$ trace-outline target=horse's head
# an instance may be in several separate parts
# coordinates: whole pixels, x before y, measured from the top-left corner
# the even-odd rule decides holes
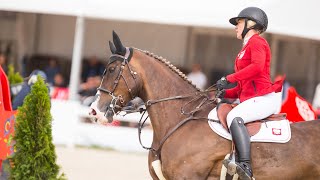
[[[137,96],[138,91],[140,82],[137,74],[134,69],[129,63],[132,57],[133,53],[133,49],[124,47],[121,42],[117,34],[113,31],[113,43],[109,41],[110,49],[112,53],[106,66],[100,86],[96,95],[96,100],[92,103],[91,108],[90,114],[95,122],[103,123],[108,121],[109,123],[113,121],[113,115],[118,112],[132,99]]]

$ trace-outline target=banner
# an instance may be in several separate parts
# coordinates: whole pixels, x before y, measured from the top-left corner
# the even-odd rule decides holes
[[[17,112],[12,110],[10,95],[9,85],[7,77],[0,65],[0,169],[1,167],[1,161],[7,158],[7,156],[11,155],[13,152],[13,142],[12,140],[14,131],[15,113]]]
[[[281,108],[281,113],[287,113],[287,119],[291,122],[296,122],[313,120],[317,119],[316,113],[311,104],[306,101],[305,99],[298,95],[294,87],[289,87],[287,91],[287,97],[284,101]]]

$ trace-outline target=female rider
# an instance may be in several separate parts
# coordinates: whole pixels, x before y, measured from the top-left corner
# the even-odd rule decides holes
[[[231,110],[227,116],[227,123],[229,128],[235,145],[238,158],[236,163],[237,165],[236,169],[240,179],[252,179],[253,175],[251,167],[250,138],[244,124],[256,120],[265,118],[272,114],[276,113],[279,107],[281,102],[275,92],[280,92],[282,87],[282,80],[272,84],[270,77],[270,59],[271,57],[270,48],[267,41],[259,35],[266,31],[268,24],[268,19],[266,13],[262,10],[256,7],[249,7],[242,10],[237,17],[233,17],[228,21],[235,26],[235,29],[237,38],[243,41],[243,46],[235,60],[235,72],[224,77],[217,81],[217,88],[226,89],[222,96],[224,98],[240,98],[240,104]],[[237,83],[236,87],[229,89],[227,89],[231,83]],[[223,163],[228,164],[229,160]]]

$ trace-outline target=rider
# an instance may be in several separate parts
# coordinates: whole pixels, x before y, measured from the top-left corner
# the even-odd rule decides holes
[[[271,56],[269,44],[260,34],[266,31],[268,24],[268,19],[266,13],[258,7],[249,7],[242,10],[237,17],[233,17],[228,21],[232,24],[235,25],[236,37],[243,41],[243,46],[235,60],[235,73],[222,77],[216,84],[218,89],[223,89],[223,93],[221,94],[221,98],[240,98],[240,104],[231,110],[227,116],[227,123],[233,139],[238,157],[236,170],[241,179],[252,179],[253,173],[251,168],[250,137],[244,124],[256,120],[265,118],[277,112],[281,102],[275,92],[280,92],[282,87],[282,80],[272,83],[270,77],[270,60]],[[227,89],[230,85],[236,83],[237,83],[236,87],[229,89]],[[226,160],[223,164],[228,164],[230,160]]]
[[[43,79],[45,81],[47,80],[47,76],[46,76],[45,72],[44,72],[40,70],[33,70],[29,77],[27,77],[25,82],[24,82],[20,91],[15,97],[13,100],[12,105],[13,110],[17,110],[20,105],[21,107],[23,103],[26,96],[30,93],[32,85],[38,80],[38,75],[40,75]]]

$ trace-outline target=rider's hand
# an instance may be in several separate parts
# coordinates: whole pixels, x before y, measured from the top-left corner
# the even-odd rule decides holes
[[[217,89],[229,89],[233,88],[237,86],[237,82],[233,83],[229,82],[226,77],[223,77],[217,81],[216,85]]]
[[[216,86],[218,89],[227,89],[228,84],[231,84],[227,81],[226,77],[223,77],[217,81]]]
[[[225,90],[223,89],[219,90],[218,90],[215,96],[217,98],[223,99],[221,98],[223,98],[225,94]]]

